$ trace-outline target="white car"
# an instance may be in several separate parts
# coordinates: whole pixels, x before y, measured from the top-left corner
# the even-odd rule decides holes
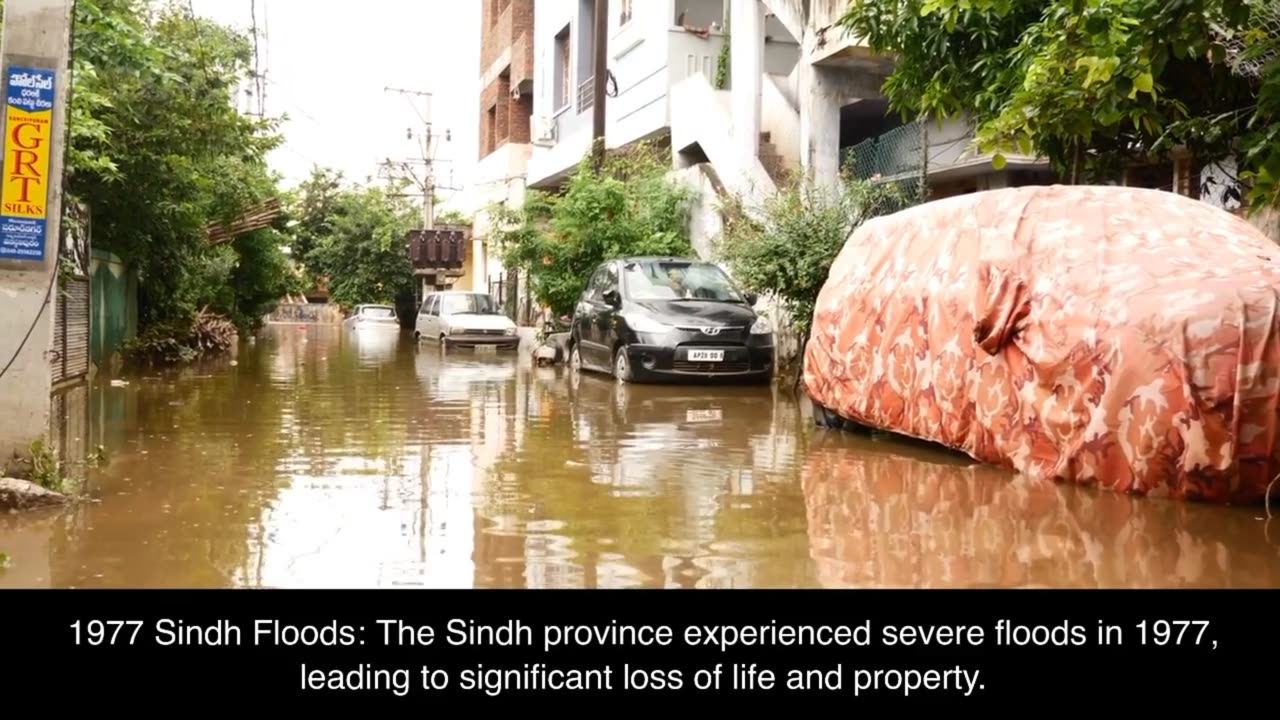
[[[400,322],[394,306],[373,304],[363,304],[355,307],[350,317],[344,320],[344,327],[361,332],[373,331],[391,333],[398,333],[400,329]]]
[[[415,326],[415,338],[426,338],[440,342],[446,348],[461,347],[494,346],[500,349],[516,349],[519,343],[516,324],[500,312],[494,299],[488,293],[463,291],[442,291],[427,294],[420,307]]]

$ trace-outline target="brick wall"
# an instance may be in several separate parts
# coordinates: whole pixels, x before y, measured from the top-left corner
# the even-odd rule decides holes
[[[484,4],[482,15],[480,73],[485,73],[502,54],[503,50],[513,47],[521,36],[528,36],[527,48],[518,58],[513,54],[513,77],[517,81],[532,76],[532,37],[534,22],[533,0],[481,0]]]
[[[482,92],[480,106],[480,158],[482,159],[507,142],[522,143],[530,142],[530,121],[532,113],[532,97],[526,93],[518,100],[511,99],[510,94],[511,85],[508,76],[502,74]],[[490,120],[489,109],[496,109],[494,120]],[[490,135],[490,127],[491,121],[494,126],[492,141]]]
[[[480,97],[480,158],[484,158],[506,142],[528,143],[530,139],[531,94],[525,92],[519,100],[511,100],[510,93],[513,87],[533,77],[533,44],[534,0],[481,0],[483,4],[481,36],[481,75],[495,78],[483,88]],[[509,66],[499,69],[494,67],[507,49],[511,50]],[[490,120],[490,108],[495,110],[494,119]]]
[[[509,142],[523,144],[531,143],[531,123],[533,100],[531,95],[523,95],[519,100],[510,103],[510,129]]]
[[[498,78],[491,83],[481,92],[480,105],[480,136],[481,140],[479,157],[482,159],[490,154],[505,139],[505,135],[499,136],[494,127],[494,142],[490,141],[491,130],[488,110],[497,106],[497,115],[503,115],[507,112],[506,105],[510,95],[500,95],[500,90],[504,83],[503,78]]]
[[[512,9],[508,0],[505,9],[495,16],[495,12],[500,6],[503,0],[481,0],[484,4],[481,36],[481,61],[480,72],[484,73],[501,54],[504,49],[510,46],[513,38],[512,33]]]
[[[511,75],[513,84],[517,85],[526,80],[532,80],[534,71],[534,36],[532,30],[519,34],[512,45],[511,62]]]

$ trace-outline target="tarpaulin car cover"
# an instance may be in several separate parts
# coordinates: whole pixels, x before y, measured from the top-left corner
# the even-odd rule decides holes
[[[1029,476],[1090,484],[1121,492],[1218,502],[1259,502],[1280,468],[1276,431],[1280,400],[1280,248],[1246,221],[1201,201],[1162,191],[1120,187],[1034,186],[984,192],[932,202],[862,224],[841,250],[817,302],[803,373],[812,400],[853,422],[939,443]]]

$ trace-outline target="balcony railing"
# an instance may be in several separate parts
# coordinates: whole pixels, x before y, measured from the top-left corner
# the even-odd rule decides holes
[[[924,173],[924,156],[922,144],[922,128],[918,122],[912,122],[863,141],[845,151],[845,160],[852,160],[852,171],[854,176],[861,179],[896,180]]]
[[[593,106],[594,102],[594,76],[588,78],[578,86],[577,93],[577,112],[581,113]]]

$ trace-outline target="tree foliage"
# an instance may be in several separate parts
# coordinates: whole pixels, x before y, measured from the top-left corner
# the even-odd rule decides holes
[[[93,246],[111,250],[136,266],[140,279],[140,320],[143,330],[151,326],[172,328],[175,335],[186,335],[202,307],[229,317],[242,327],[254,326],[273,301],[290,290],[295,279],[281,247],[286,240],[276,231],[260,231],[216,247],[208,244],[208,223],[234,220],[241,212],[277,194],[277,179],[269,171],[265,156],[280,143],[275,120],[254,118],[237,111],[237,84],[250,74],[252,51],[249,39],[232,29],[192,15],[185,5],[137,0],[78,0],[75,6],[72,89],[66,179],[68,192],[92,208]]]
[[[333,222],[343,190],[344,179],[342,173],[326,168],[315,167],[312,171],[311,176],[291,192],[288,198],[288,218],[291,240],[291,256],[305,265],[305,260],[322,239],[331,235],[333,231]]]
[[[307,229],[306,244],[310,247],[305,257],[306,267],[314,276],[327,282],[332,301],[348,309],[360,304],[371,303],[395,304],[413,295],[413,275],[405,242],[408,231],[416,226],[417,211],[401,197],[379,187],[342,187],[333,185],[333,178],[339,177],[330,171],[318,171],[299,190],[295,215],[299,226]]]
[[[643,144],[608,157],[598,176],[586,156],[560,195],[530,191],[519,209],[496,205],[491,210],[494,227],[493,236],[506,266],[527,270],[534,298],[558,316],[571,314],[595,267],[609,258],[631,255],[686,255],[692,252],[687,228],[697,191],[667,177],[669,166],[660,152]]]
[[[447,209],[435,215],[434,222],[438,225],[471,225],[473,220],[459,210],[453,209]]]
[[[725,259],[736,277],[749,289],[777,296],[801,337],[807,336],[817,298],[827,279],[831,265],[855,229],[870,218],[895,212],[916,203],[919,195],[894,183],[879,183],[854,177],[846,166],[842,182],[834,185],[819,184],[802,177],[790,178],[753,214],[740,198],[731,196],[722,203],[725,223],[717,244],[718,254]]]
[[[895,55],[898,63],[883,87],[893,107],[909,116],[952,118],[965,113],[975,124],[978,150],[996,153],[997,168],[1003,164],[1003,153],[1044,154],[1064,173],[1077,179],[1109,177],[1124,161],[1156,158],[1182,145],[1208,160],[1238,152],[1251,172],[1265,170],[1275,150],[1275,133],[1268,130],[1276,111],[1261,100],[1275,93],[1275,62],[1266,81],[1259,84],[1230,71],[1225,43],[1229,38],[1248,36],[1254,45],[1264,41],[1250,29],[1251,4],[1244,0],[899,0],[894,2],[851,0],[840,27],[866,40],[873,49]],[[1254,187],[1254,199],[1273,203],[1277,200],[1264,186]]]

